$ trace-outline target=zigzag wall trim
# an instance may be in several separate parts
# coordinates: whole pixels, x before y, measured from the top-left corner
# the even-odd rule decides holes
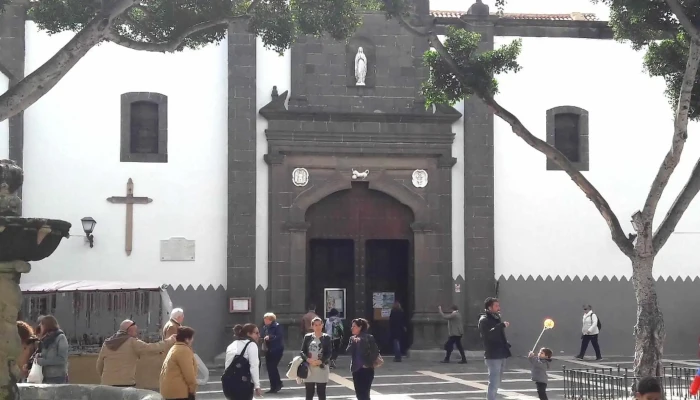
[[[502,275],[496,279],[499,281],[512,281],[523,282],[527,281],[566,282],[630,282],[631,277],[623,276],[615,276],[591,277],[585,276],[581,277],[577,276],[573,277],[565,276],[545,276],[547,277],[529,275],[525,276],[521,275],[516,276],[512,275],[506,276]],[[700,277],[680,276],[659,276],[655,278],[657,282],[700,282]]]
[[[215,286],[210,284],[205,287],[201,284],[196,286],[190,285],[182,286],[184,285],[168,285],[168,289],[175,291],[200,290],[205,291],[212,292],[220,290],[226,291],[226,288],[222,285]]]

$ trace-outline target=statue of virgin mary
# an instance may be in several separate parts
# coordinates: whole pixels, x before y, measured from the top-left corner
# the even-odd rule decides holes
[[[367,60],[362,47],[359,47],[355,59],[355,68],[356,86],[365,86],[365,80],[367,72]]]

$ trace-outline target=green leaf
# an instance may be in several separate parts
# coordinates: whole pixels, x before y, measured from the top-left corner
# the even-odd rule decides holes
[[[167,42],[198,24],[228,18],[247,24],[248,30],[261,38],[266,47],[282,52],[289,48],[299,34],[309,34],[319,36],[327,34],[336,39],[341,40],[351,36],[361,23],[359,10],[378,10],[381,4],[376,0],[258,0],[250,13],[251,0],[142,0],[139,5],[131,8],[120,17],[115,25],[116,32],[121,36],[138,42],[151,43]],[[66,31],[79,31],[97,15],[99,2],[94,0],[37,0],[30,11],[30,16],[40,28],[51,34]],[[191,34],[177,50],[187,48],[196,49],[211,43],[218,43],[226,37],[226,24]]]
[[[645,50],[644,67],[652,77],[662,77],[666,83],[666,94],[672,107],[676,107],[685,70],[689,49],[689,37],[665,1],[657,0],[592,0],[593,3],[600,3],[609,6],[611,10],[610,22],[616,39],[622,41],[629,41],[635,50]],[[700,27],[700,4],[695,0],[678,0],[684,10],[686,15],[694,26]],[[692,93],[689,116],[692,120],[700,120],[700,74],[697,75]]]
[[[424,55],[424,64],[430,69],[429,79],[423,84],[422,93],[426,100],[426,105],[439,104],[453,104],[476,93],[487,93],[493,95],[498,92],[498,83],[494,77],[498,73],[518,72],[521,68],[516,60],[521,50],[521,41],[517,40],[492,51],[478,53],[480,34],[453,27],[448,27],[444,46],[460,70],[458,75],[454,74],[448,65],[435,50],[429,50]]]

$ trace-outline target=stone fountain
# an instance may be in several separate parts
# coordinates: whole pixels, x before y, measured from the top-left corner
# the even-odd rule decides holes
[[[0,159],[0,400],[19,400],[19,392],[17,384],[21,372],[15,362],[21,350],[21,345],[16,325],[22,301],[21,291],[19,285],[21,274],[30,272],[29,261],[41,260],[51,255],[64,237],[68,237],[71,224],[65,221],[36,218],[21,218],[21,199],[17,194],[23,183],[23,170],[13,161]]]
[[[21,212],[21,199],[17,194],[23,183],[23,170],[12,160],[0,160],[0,400],[19,400],[20,396],[25,400],[78,400],[163,400],[158,393],[146,390],[95,385],[35,385],[23,384],[18,387],[20,371],[15,361],[20,353],[21,345],[16,325],[22,301],[22,297],[19,285],[21,274],[30,272],[30,261],[38,261],[50,256],[56,249],[63,238],[69,237],[70,222],[37,218],[23,218],[19,216]]]

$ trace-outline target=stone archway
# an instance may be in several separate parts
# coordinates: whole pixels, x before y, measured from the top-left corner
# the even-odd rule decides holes
[[[435,313],[436,298],[449,296],[450,271],[440,268],[440,261],[436,260],[431,250],[441,247],[441,236],[436,232],[437,224],[431,220],[431,213],[427,201],[415,192],[380,173],[368,179],[366,183],[369,189],[382,193],[407,207],[413,215],[413,221],[410,225],[411,244],[413,249],[413,295],[411,299],[413,313],[414,331],[413,335],[414,347],[430,347],[436,340],[439,321]],[[282,227],[282,235],[288,235],[289,250],[288,267],[289,284],[288,289],[279,299],[287,299],[290,305],[288,314],[283,312],[282,320],[290,326],[290,336],[294,335],[296,323],[306,309],[307,296],[308,232],[310,225],[305,219],[309,208],[332,194],[352,188],[352,180],[337,171],[328,176],[323,182],[309,187],[296,197],[289,208],[289,217]],[[270,286],[275,290],[275,273],[271,273]],[[273,298],[272,303],[279,303]]]
[[[352,188],[332,193],[309,207],[306,213],[308,228],[306,235],[307,242],[306,297],[307,303],[316,305],[318,314],[325,318],[329,307],[325,303],[324,289],[344,289],[346,293],[346,303],[340,305],[341,316],[345,319],[348,329],[351,319],[361,317],[369,320],[374,334],[383,351],[390,352],[392,348],[389,333],[388,316],[373,308],[373,293],[393,293],[394,299],[402,304],[408,315],[412,312],[414,302],[413,231],[411,227],[414,217],[412,209],[384,192],[370,189],[368,182],[353,182]],[[406,337],[406,344],[410,344],[410,337]]]

